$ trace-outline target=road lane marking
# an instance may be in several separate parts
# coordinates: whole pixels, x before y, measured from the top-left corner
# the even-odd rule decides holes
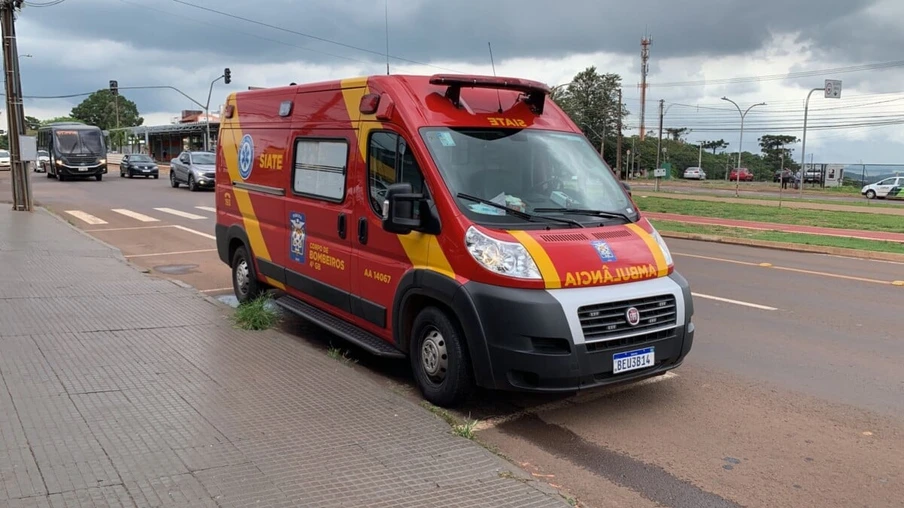
[[[195,230],[179,225],[173,225],[174,228],[204,237],[209,239],[216,240],[215,236]]]
[[[199,291],[202,293],[209,293],[225,291],[233,291],[234,288],[230,287],[226,288],[219,288],[203,290]]]
[[[664,374],[636,382],[602,387],[565,399],[544,404],[529,408],[509,414],[493,417],[478,422],[474,427],[475,432],[491,429],[499,425],[522,417],[531,414],[537,414],[576,405],[589,403],[604,397],[612,395],[631,389],[660,382],[679,376],[671,371]]]
[[[87,231],[92,232],[105,232],[128,231],[138,230],[155,229],[159,229],[170,228],[175,227],[172,225],[161,225],[157,226],[146,226],[134,227],[112,228],[92,229]]]
[[[776,308],[747,302],[729,299],[715,296],[698,293],[692,293],[693,296],[701,298],[706,299],[743,306],[764,310],[772,311],[779,310]]]
[[[108,222],[95,216],[79,210],[70,210],[65,212],[66,213],[90,225],[97,225],[108,224]]]
[[[193,220],[197,220],[206,219],[207,217],[177,210],[170,208],[155,208],[155,210],[166,213],[185,218]]]
[[[194,208],[201,210],[210,212],[214,213],[216,212],[216,208],[215,207],[201,206],[197,206]]]
[[[112,209],[113,212],[135,219],[142,222],[159,222],[159,219],[126,209]]]
[[[698,255],[675,252],[671,252],[675,256],[679,256],[716,261],[747,266],[751,266],[819,276],[885,285],[892,285],[893,281],[882,280],[825,272],[772,265],[768,263],[755,263],[729,259]]]
[[[136,258],[149,257],[162,256],[179,255],[199,253],[215,252],[217,249],[203,249],[199,250],[178,251],[174,252],[151,253],[131,255],[123,256],[129,258]]]

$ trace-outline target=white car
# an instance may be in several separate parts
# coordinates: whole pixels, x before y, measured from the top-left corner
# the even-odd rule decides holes
[[[890,177],[869,185],[864,186],[861,190],[861,194],[865,196],[869,199],[894,197],[902,197],[902,187],[904,187],[904,177]]]
[[[33,171],[38,172],[45,172],[45,164],[48,164],[50,159],[49,154],[46,150],[38,150],[37,155],[37,160],[33,164]]]
[[[706,174],[702,168],[696,167],[688,167],[684,173],[683,178],[688,179],[706,180]]]
[[[10,152],[7,150],[0,150],[0,170],[10,170],[11,166],[10,157]]]

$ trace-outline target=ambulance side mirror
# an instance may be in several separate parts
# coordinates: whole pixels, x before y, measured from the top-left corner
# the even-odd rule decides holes
[[[398,234],[407,234],[422,226],[422,220],[418,213],[425,198],[423,194],[416,194],[412,192],[412,186],[408,183],[397,183],[389,186],[386,192],[382,207],[382,219],[383,229],[388,232]]]
[[[632,190],[629,184],[625,183],[627,182],[622,181],[621,184],[628,194],[630,196],[632,196]]]

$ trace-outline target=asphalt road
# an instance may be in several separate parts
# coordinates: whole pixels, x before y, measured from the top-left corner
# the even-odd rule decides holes
[[[900,507],[904,498],[904,313],[904,287],[892,283],[904,280],[904,265],[689,241],[669,240],[679,271],[688,278],[695,294],[697,338],[686,364],[669,375],[642,383],[556,398],[481,392],[457,415],[478,419],[477,437],[540,478],[571,491],[585,506],[652,507],[760,506],[765,507]],[[121,180],[116,174],[101,181],[59,182],[36,175],[34,193],[37,200],[91,234],[122,249],[131,260],[158,275],[177,278],[211,294],[230,294],[228,268],[215,257],[213,194],[170,188],[163,174],[160,180]],[[396,389],[417,397],[405,363],[378,361],[348,347],[358,366]],[[296,337],[325,347],[344,345],[337,338],[291,319],[284,324]],[[0,173],[0,197],[9,196],[8,176]],[[174,215],[173,211],[194,214],[200,219]]]
[[[175,190],[169,185],[168,172],[161,172],[160,179],[144,178],[119,178],[118,168],[113,167],[101,182],[90,179],[63,182],[46,178],[43,173],[31,173],[34,200],[84,231],[99,239],[120,249],[130,261],[156,275],[180,280],[212,296],[232,293],[229,267],[222,263],[217,256],[215,241],[215,203],[213,191],[190,192],[184,185]],[[11,199],[9,172],[0,173],[0,198]]]

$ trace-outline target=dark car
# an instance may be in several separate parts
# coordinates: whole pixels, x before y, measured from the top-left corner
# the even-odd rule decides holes
[[[159,168],[155,161],[150,156],[143,154],[125,154],[120,164],[120,177],[127,177],[132,178],[135,176],[142,176],[146,178],[152,177],[155,179],[159,178]]]
[[[181,183],[185,183],[192,192],[204,188],[212,189],[215,184],[215,170],[216,156],[213,152],[193,151],[185,151],[180,154],[178,158],[172,160],[170,164],[170,182],[172,187],[177,188]]]

